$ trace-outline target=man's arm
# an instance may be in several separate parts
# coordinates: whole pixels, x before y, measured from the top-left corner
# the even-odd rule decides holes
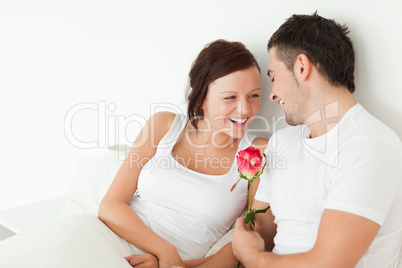
[[[264,245],[263,240],[257,232],[252,232],[247,230],[243,218],[237,220],[232,242],[234,255],[247,267],[305,267],[354,267],[358,262],[368,248],[375,237],[380,227],[377,223],[359,216],[345,212],[330,209],[326,209],[323,214],[320,224],[316,243],[310,251],[303,253],[284,255],[280,255],[264,251]]]

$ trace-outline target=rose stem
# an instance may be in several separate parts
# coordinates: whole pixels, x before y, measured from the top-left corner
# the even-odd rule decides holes
[[[252,188],[253,180],[254,180],[253,178],[250,182],[249,193],[249,206],[248,211],[251,212],[252,200]],[[252,232],[253,230],[254,232],[255,227],[252,220],[251,220],[250,224]]]

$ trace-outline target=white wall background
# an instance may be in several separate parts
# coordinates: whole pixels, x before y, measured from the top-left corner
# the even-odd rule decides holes
[[[264,1],[260,0],[240,1],[231,0],[219,1],[140,0],[134,1],[113,0],[95,1],[39,1],[1,0],[0,6],[0,210],[66,193],[73,177],[75,159],[99,154],[102,148],[118,143],[131,144],[145,119],[158,110],[185,111],[184,93],[187,85],[187,76],[192,62],[205,44],[219,38],[242,42],[254,53],[262,68],[263,101],[260,113],[267,118],[270,129],[259,134],[267,136],[273,127],[283,125],[282,112],[278,105],[269,102],[268,97],[271,85],[265,74],[268,64],[266,45],[271,34],[293,13],[312,13],[317,10],[321,15],[349,25],[356,52],[356,99],[375,115],[402,136],[402,86],[400,79],[402,72],[402,8],[400,0],[364,1],[342,0],[330,1],[302,1],[298,0]],[[261,120],[252,125],[256,132],[265,127]]]

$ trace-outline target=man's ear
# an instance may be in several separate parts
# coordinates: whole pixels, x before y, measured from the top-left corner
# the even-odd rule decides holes
[[[304,54],[299,54],[297,57],[294,68],[295,74],[301,81],[305,81],[309,76],[312,70],[312,65],[308,57]]]

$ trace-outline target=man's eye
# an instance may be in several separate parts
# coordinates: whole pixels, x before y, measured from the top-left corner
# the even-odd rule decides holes
[[[273,79],[272,77],[271,82],[274,82],[274,78]]]

